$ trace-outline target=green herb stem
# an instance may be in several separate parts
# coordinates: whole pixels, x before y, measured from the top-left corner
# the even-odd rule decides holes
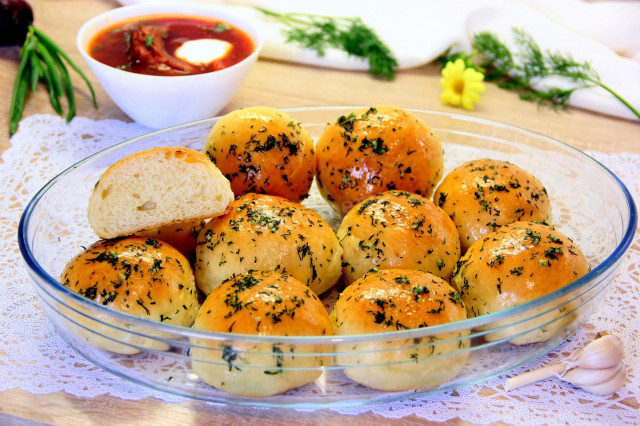
[[[22,59],[20,63],[14,80],[14,84],[12,94],[12,100],[10,110],[12,113],[18,100],[17,98],[20,87],[20,83],[22,80],[25,69],[29,61],[29,57],[31,53],[35,47],[35,40],[28,33],[27,39],[21,52],[21,57]]]
[[[30,87],[32,92],[36,92],[38,82],[40,77],[40,68],[38,68],[37,63],[38,65],[37,58],[33,55],[35,54],[31,53],[29,59],[29,68],[30,66],[32,72],[31,76]]]
[[[58,98],[59,95],[56,92],[54,88],[54,84],[50,76],[49,72],[41,62],[36,61],[36,66],[40,69],[39,74],[44,77],[46,84],[48,88],[51,104],[54,109],[59,115],[63,115],[63,111],[60,105]]]
[[[85,82],[88,87],[90,91],[94,108],[98,108],[95,92],[91,83],[88,78],[84,73],[72,59],[68,56],[64,50],[57,45],[54,41],[41,31],[34,27],[32,27],[39,40],[47,47],[50,51],[58,53]]]
[[[31,72],[30,68],[25,68],[24,72],[18,84],[16,92],[16,100],[12,104],[11,108],[10,125],[10,132],[15,132],[19,118],[22,113],[24,106],[26,96],[29,86],[29,80]]]
[[[608,92],[621,102],[624,105],[639,119],[640,119],[640,112],[630,104],[616,92],[610,88],[610,87],[599,81],[593,81],[593,83],[599,86]]]
[[[608,86],[603,83],[598,79],[591,78],[587,77],[583,77],[582,80],[585,82],[593,83],[591,84],[584,84],[583,86],[572,89],[568,89],[568,91],[572,92],[577,89],[598,86],[607,91],[630,110],[636,117],[640,119],[640,112],[630,104],[616,92]],[[569,73],[550,73],[546,76],[554,76],[563,77],[567,78],[574,79],[573,75]]]
[[[53,50],[52,54],[54,62],[57,67],[62,78],[64,88],[68,101],[69,110],[65,120],[68,122],[74,117],[76,109],[75,104],[75,97],[71,80],[68,72],[64,64],[58,55]]]
[[[288,13],[284,14],[258,7],[255,8],[267,16],[270,16],[276,18],[280,20],[284,23],[292,23],[307,24],[308,22],[307,20],[303,20],[295,17],[298,14],[292,13]],[[317,15],[306,15],[310,18]]]
[[[54,90],[58,97],[63,93],[63,86],[58,74],[57,69],[52,56],[50,52],[46,48],[40,44],[36,44],[36,51],[43,62],[47,67],[49,71],[49,74],[54,84]]]

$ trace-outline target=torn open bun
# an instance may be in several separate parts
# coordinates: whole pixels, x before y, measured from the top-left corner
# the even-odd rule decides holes
[[[133,154],[122,159],[107,169],[96,185],[89,201],[88,214],[89,223],[98,236],[106,239],[129,235],[145,230],[196,219],[205,219],[222,214],[234,197],[229,182],[218,169],[203,153],[187,148],[162,147],[151,149]]]

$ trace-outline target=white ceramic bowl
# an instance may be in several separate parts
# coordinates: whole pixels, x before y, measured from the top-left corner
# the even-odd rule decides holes
[[[128,6],[114,9],[99,15],[86,22],[79,31],[77,37],[77,46],[88,66],[109,96],[127,115],[140,124],[154,129],[158,129],[215,116],[228,102],[247,75],[257,59],[263,44],[263,40],[256,22],[240,14],[232,7],[216,5],[192,4],[185,1],[159,4],[152,3]],[[218,71],[188,76],[159,76],[139,74],[121,70],[102,63],[91,57],[88,52],[89,44],[96,34],[105,28],[132,17],[154,15],[158,14],[175,14],[192,16],[211,17],[228,23],[244,31],[252,40],[255,48],[252,54],[240,62],[232,66]]]

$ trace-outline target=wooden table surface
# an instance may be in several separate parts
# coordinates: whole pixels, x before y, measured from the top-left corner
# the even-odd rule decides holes
[[[432,65],[400,72],[394,82],[375,80],[365,73],[325,69],[260,59],[244,83],[222,113],[241,107],[263,105],[278,108],[300,106],[339,105],[373,105],[390,104],[407,107],[462,113],[467,111],[441,105],[438,66]],[[130,402],[104,396],[93,398],[79,398],[66,394],[33,395],[19,390],[0,392],[0,424],[27,424],[31,421],[60,424],[189,424],[198,423],[227,424],[235,421],[266,426],[283,422],[347,424],[356,423],[387,424],[390,420],[372,415],[346,418],[326,409],[303,414],[288,410],[264,410],[230,407],[218,407],[195,401],[178,404],[172,404],[152,399]],[[515,94],[504,91],[488,83],[482,101],[471,114],[525,128],[557,139],[583,150],[640,153],[640,123],[577,109],[558,112],[519,100]],[[75,47],[75,36],[82,23],[99,13],[119,5],[113,0],[32,0],[36,26],[56,40],[85,71],[90,74]],[[13,80],[17,66],[18,48],[0,48],[0,153],[9,147],[8,116]],[[77,91],[77,115],[97,119],[117,119],[129,121],[128,117],[118,109],[91,76],[97,91],[99,110],[92,109],[85,84],[74,75],[73,81]],[[53,114],[45,87],[41,85],[35,95],[29,94],[23,117],[39,113]],[[402,419],[403,425],[421,422],[416,416]],[[456,419],[449,424],[462,424]]]

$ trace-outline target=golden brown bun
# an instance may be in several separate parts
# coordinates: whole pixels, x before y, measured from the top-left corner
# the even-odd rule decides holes
[[[295,201],[299,201],[307,197],[315,172],[314,143],[306,130],[288,114],[273,108],[263,107],[251,107],[234,111],[221,118],[214,126],[206,142],[204,151],[230,181],[232,189],[236,196],[249,192],[262,193],[279,196]]]
[[[99,237],[107,239],[130,235],[146,230],[192,220],[201,220],[221,214],[234,197],[227,180],[207,157],[200,152],[186,148],[161,147],[142,151],[128,156],[115,163],[105,171],[96,185],[90,198],[88,209],[88,218],[91,226]]]
[[[198,219],[182,223],[177,223],[155,229],[140,232],[135,235],[151,237],[162,241],[172,246],[180,251],[187,259],[192,260],[194,256],[197,242],[197,237],[200,231],[205,225],[204,221]]]
[[[268,270],[276,272],[289,273],[319,295],[335,284],[341,273],[341,260],[342,250],[333,231],[323,218],[314,211],[299,204],[279,197],[260,194],[248,193],[231,203],[229,213],[213,219],[207,223],[199,235],[196,253],[195,271],[197,286],[206,294],[230,276],[252,270]]]
[[[404,191],[388,191],[363,201],[347,213],[336,233],[343,249],[343,276],[347,285],[373,269],[415,269],[432,273],[445,279],[449,278],[460,256],[459,238],[454,224],[450,218],[429,199]]]
[[[193,327],[210,331],[271,336],[319,336],[333,334],[329,316],[321,302],[311,290],[291,276],[277,273],[252,271],[245,274],[235,276],[224,282],[210,293],[199,311]],[[231,393],[249,396],[265,396],[277,394],[313,382],[322,374],[320,367],[327,364],[329,359],[320,353],[316,356],[295,356],[299,354],[314,354],[320,351],[309,345],[240,343],[245,339],[238,338],[238,342],[222,342],[193,338],[193,347],[190,352],[193,369],[201,379],[212,386]],[[329,352],[332,348],[328,347],[321,350]]]
[[[336,211],[343,215],[357,203],[378,193],[392,189],[405,190],[429,197],[442,174],[443,162],[443,153],[441,144],[437,136],[430,127],[411,113],[400,108],[392,106],[376,106],[355,111],[332,122],[327,125],[318,141],[316,151],[318,185],[320,192]]]
[[[391,269],[368,274],[347,287],[341,294],[335,305],[331,314],[335,335],[354,335],[386,332],[427,327],[463,320],[467,318],[466,310],[458,293],[444,280],[429,273],[412,270]],[[335,352],[346,354],[336,356],[336,363],[345,366],[345,374],[354,381],[376,389],[395,391],[434,387],[456,376],[468,360],[469,341],[465,338],[469,333],[452,332],[416,339],[385,340],[337,346]],[[455,339],[444,344],[437,341]],[[358,354],[348,355],[351,351],[362,352]],[[447,356],[431,357],[443,354]],[[376,365],[371,367],[359,366]]]
[[[87,298],[105,306],[138,317],[169,324],[189,326],[193,323],[198,309],[197,293],[192,271],[186,258],[176,249],[153,238],[129,237],[121,239],[97,242],[71,260],[66,266],[61,276],[61,283],[71,290]],[[109,327],[98,330],[93,327],[88,327],[116,340],[116,343],[100,337],[89,331],[84,331],[88,341],[98,347],[120,353],[134,353],[138,350],[117,342],[132,343],[130,334],[116,331]],[[133,343],[156,348],[155,343],[149,339],[148,343],[137,341]]]
[[[471,318],[492,313],[516,306],[541,297],[559,289],[585,275],[590,269],[584,254],[568,237],[546,224],[519,221],[504,226],[473,244],[461,259],[452,277],[452,284],[458,288]],[[522,344],[547,340],[567,324],[572,318],[563,314],[572,310],[568,305],[559,310],[489,336],[488,340],[514,336],[513,343]],[[518,336],[523,332],[536,328],[539,324],[541,329]],[[525,318],[535,316],[530,311]],[[515,321],[510,317],[510,323]]]
[[[520,220],[549,222],[551,209],[548,194],[541,182],[527,171],[507,162],[489,159],[480,159],[467,162],[446,175],[434,193],[434,202],[452,218],[459,232],[463,254],[474,242],[503,225]]]

